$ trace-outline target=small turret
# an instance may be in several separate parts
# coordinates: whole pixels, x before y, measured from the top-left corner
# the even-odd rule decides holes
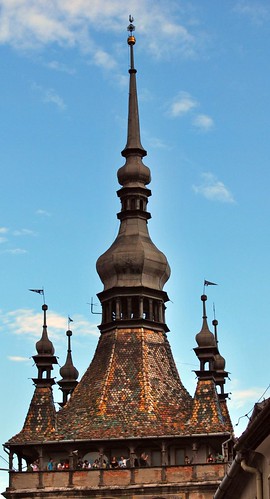
[[[222,400],[227,398],[228,394],[224,392],[224,387],[226,380],[227,377],[228,379],[228,373],[225,369],[226,363],[224,357],[220,354],[218,349],[218,353],[216,355],[215,354],[213,367],[214,367],[215,374],[214,374],[216,386],[220,388],[219,398]],[[212,323],[214,327],[216,342],[218,345],[218,341],[217,330],[218,322],[215,318],[212,322]]]
[[[214,367],[214,357],[218,352],[215,337],[213,333],[209,329],[207,320],[206,309],[206,305],[207,297],[204,293],[201,297],[203,304],[203,320],[202,327],[200,331],[196,336],[196,340],[198,345],[194,350],[197,356],[200,361],[200,370],[196,371],[197,377],[205,377],[212,374]],[[206,364],[208,364],[208,369],[206,369]]]
[[[73,364],[71,350],[71,342],[72,330],[67,330],[66,334],[68,338],[68,345],[66,361],[64,365],[60,368],[60,374],[62,378],[58,383],[63,394],[63,401],[58,405],[64,406],[68,400],[68,396],[73,392],[78,383],[77,379],[79,375],[78,371]]]
[[[47,323],[46,314],[48,307],[45,303],[42,308],[44,314],[42,335],[40,340],[36,344],[37,355],[34,355],[33,358],[38,370],[38,377],[33,379],[35,385],[50,386],[54,384],[54,380],[51,376],[51,372],[53,369],[53,364],[57,364],[57,360],[54,354],[55,350],[54,351],[53,343],[49,340],[47,330]],[[43,376],[45,372],[45,377]]]

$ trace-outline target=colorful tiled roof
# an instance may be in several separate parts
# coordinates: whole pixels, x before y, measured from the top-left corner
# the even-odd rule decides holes
[[[227,431],[233,432],[233,427],[228,409],[227,403],[225,399],[221,399],[223,400],[220,400],[220,406],[223,417],[224,423],[226,427]]]
[[[178,374],[167,338],[165,333],[143,328],[114,330],[101,335],[93,360],[67,403],[59,412],[55,413],[51,387],[36,387],[22,431],[10,440],[10,444],[30,443],[40,440],[54,441],[69,440],[119,438],[162,436],[183,436],[193,434],[231,432],[231,424],[225,400],[219,402],[214,379],[199,379],[193,400],[183,385]]]
[[[192,433],[210,433],[232,431],[228,426],[227,414],[225,420],[225,409],[221,410],[220,403],[216,389],[214,379],[209,378],[207,379],[199,379],[198,382],[193,402],[191,418],[190,417],[189,426]]]
[[[9,440],[10,443],[16,443],[42,441],[45,439],[51,440],[55,438],[56,414],[53,399],[52,390],[50,386],[43,387],[36,386],[25,421],[22,431]]]
[[[63,438],[73,438],[77,439],[92,438],[110,438],[159,435],[181,434],[190,413],[192,398],[183,386],[178,374],[166,336],[161,332],[140,328],[136,330],[130,329],[115,330],[101,335],[99,343],[93,360],[67,405],[58,414],[58,430]]]

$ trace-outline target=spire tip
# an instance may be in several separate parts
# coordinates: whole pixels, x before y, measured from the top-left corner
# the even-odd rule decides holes
[[[129,21],[130,23],[128,27],[127,26],[127,31],[129,31],[130,35],[128,38],[127,43],[128,41],[128,45],[135,45],[136,41],[136,40],[133,34],[132,34],[135,30],[135,26],[133,24],[134,19],[130,14],[129,16]]]

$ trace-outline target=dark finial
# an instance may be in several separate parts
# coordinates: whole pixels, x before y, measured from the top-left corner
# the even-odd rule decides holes
[[[131,33],[134,31],[135,31],[135,26],[133,24],[134,19],[130,14],[129,17],[129,21],[130,23],[128,27],[127,26],[127,30]]]
[[[207,297],[204,293],[201,297],[201,301],[203,302],[203,318],[207,318],[206,311],[206,307],[205,302],[207,301]]]
[[[135,45],[136,41],[135,36],[134,38],[133,32],[135,31],[135,27],[133,24],[134,19],[130,14],[129,19],[130,23],[127,29],[129,31],[130,35],[127,41],[131,48],[131,69],[135,69],[134,68],[133,51],[132,50],[133,45]]]
[[[212,324],[214,327],[214,331],[216,343],[218,344],[217,331],[218,320],[214,319],[212,322]]]
[[[46,311],[48,310],[48,306],[45,304],[43,304],[42,307],[42,309],[44,313],[44,321],[43,325],[46,326]]]
[[[215,305],[213,302],[213,312],[214,318],[212,322],[212,324],[214,327],[214,331],[216,343],[218,344],[217,331],[217,329],[218,321],[216,320],[216,316]]]
[[[67,330],[66,333],[67,338],[68,336],[68,352],[72,351],[71,350],[71,340],[72,332],[71,330]]]

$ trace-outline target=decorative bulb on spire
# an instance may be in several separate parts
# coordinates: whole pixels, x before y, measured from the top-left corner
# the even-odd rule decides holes
[[[216,343],[215,338],[213,334],[209,329],[207,320],[206,309],[206,305],[207,297],[204,293],[201,297],[201,299],[203,303],[203,322],[201,331],[196,335],[196,340],[199,347],[207,347],[216,346]]]
[[[41,306],[44,313],[43,328],[42,336],[40,340],[36,343],[36,347],[37,353],[41,355],[43,354],[50,355],[54,355],[54,348],[52,342],[49,340],[47,332],[46,315],[47,309],[48,311],[48,306],[45,304]]]

